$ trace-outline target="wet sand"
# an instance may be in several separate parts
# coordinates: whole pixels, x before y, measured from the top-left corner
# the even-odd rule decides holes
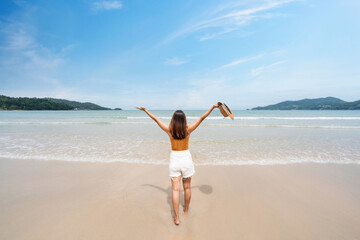
[[[192,199],[189,215],[180,214],[180,226],[175,226],[172,221],[170,180],[168,176],[168,167],[163,165],[132,164],[120,163],[83,163],[56,161],[15,160],[0,159],[0,239],[84,239],[88,240],[95,239],[360,239],[360,165],[322,164],[302,164],[263,166],[196,166],[196,173],[192,181]]]

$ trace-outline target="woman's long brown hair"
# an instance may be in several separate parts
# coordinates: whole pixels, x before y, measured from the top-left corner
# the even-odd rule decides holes
[[[187,128],[187,124],[186,117],[185,113],[181,110],[176,110],[173,115],[169,126],[170,132],[173,138],[176,139],[183,139],[188,135]]]

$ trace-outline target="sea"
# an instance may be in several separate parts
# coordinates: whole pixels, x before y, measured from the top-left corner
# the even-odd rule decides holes
[[[216,108],[211,114],[190,136],[190,149],[195,165],[263,165],[315,163],[360,164],[360,111],[257,111],[243,110],[233,111],[235,119],[224,118]],[[138,110],[124,110],[120,111],[111,110],[107,111],[0,111],[0,158],[52,161],[97,162],[109,163],[114,162],[120,162],[150,164],[168,164],[171,149],[168,135],[159,128],[156,123],[143,112]],[[163,122],[169,124],[174,110],[149,110]],[[190,110],[184,111],[189,125],[203,114],[206,110]]]

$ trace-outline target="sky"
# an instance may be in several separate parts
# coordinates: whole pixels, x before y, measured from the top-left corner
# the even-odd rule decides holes
[[[0,5],[0,94],[15,97],[50,97],[95,103],[106,107],[131,109],[135,106],[143,106],[149,109],[207,109],[220,100],[233,109],[244,109],[272,104],[282,101],[333,96],[348,101],[360,100],[360,0],[266,0],[214,1],[124,0],[120,1],[106,0],[74,0],[70,1],[56,0],[1,0]]]

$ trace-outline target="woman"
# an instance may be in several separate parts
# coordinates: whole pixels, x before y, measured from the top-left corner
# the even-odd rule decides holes
[[[191,196],[191,178],[195,172],[194,167],[189,149],[189,139],[190,135],[211,112],[215,108],[219,108],[218,104],[215,104],[195,122],[189,125],[187,125],[186,117],[183,111],[179,110],[175,111],[173,115],[169,127],[143,107],[135,107],[138,109],[143,111],[149,115],[159,126],[163,130],[167,133],[170,139],[172,150],[170,156],[169,170],[172,186],[172,202],[175,215],[173,220],[176,225],[179,225],[179,202],[181,183],[181,177],[183,182],[185,206],[182,210],[186,213],[188,212]]]

